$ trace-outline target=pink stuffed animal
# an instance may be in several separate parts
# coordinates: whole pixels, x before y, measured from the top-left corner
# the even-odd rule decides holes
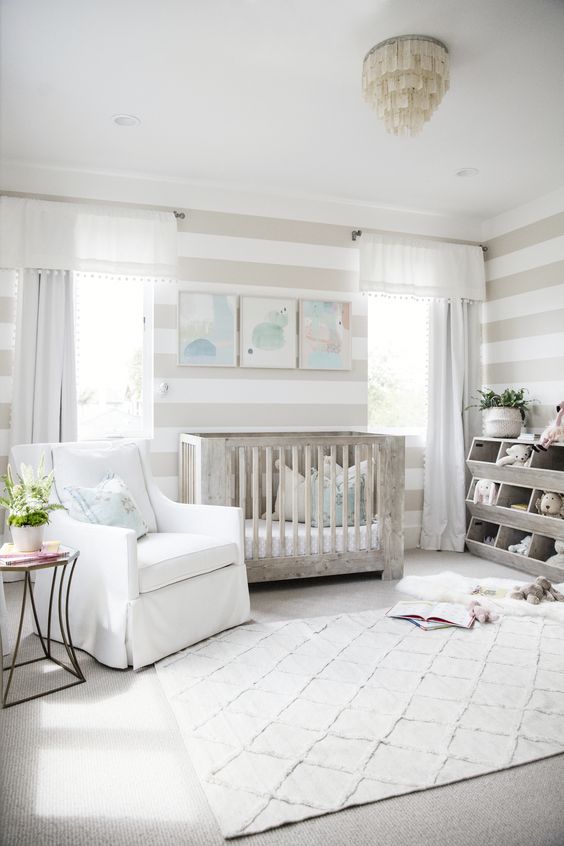
[[[564,442],[564,400],[556,406],[557,416],[555,420],[550,423],[541,435],[539,444],[536,446],[545,452],[553,443],[560,442]]]
[[[476,600],[472,600],[468,606],[474,617],[480,623],[494,622],[498,619],[498,615],[496,613],[485,608]]]

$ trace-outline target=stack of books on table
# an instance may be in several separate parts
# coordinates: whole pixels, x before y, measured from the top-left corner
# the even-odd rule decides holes
[[[397,619],[402,619],[412,623],[424,630],[430,630],[454,626],[468,629],[472,627],[475,618],[471,610],[461,603],[452,603],[415,600],[417,601],[400,601],[387,612],[387,616]]]
[[[32,564],[37,564],[46,563],[50,561],[68,559],[71,553],[70,549],[60,546],[54,548],[52,544],[36,551],[23,553],[16,551],[14,544],[8,543],[4,543],[0,549],[0,566],[26,566]]]

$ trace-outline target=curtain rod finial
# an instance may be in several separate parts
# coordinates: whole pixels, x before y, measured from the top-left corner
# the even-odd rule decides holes
[[[355,241],[360,237],[362,236],[362,230],[358,229],[356,230],[352,230],[352,240]]]
[[[181,211],[174,210],[174,212],[173,213],[176,219],[180,219],[182,220],[186,218],[185,212]]]

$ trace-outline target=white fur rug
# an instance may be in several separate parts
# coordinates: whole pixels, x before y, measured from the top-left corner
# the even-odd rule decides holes
[[[564,624],[564,602],[553,602],[543,601],[537,605],[533,605],[523,600],[517,600],[506,597],[481,595],[472,595],[477,586],[493,591],[497,589],[511,591],[515,586],[529,583],[535,580],[533,575],[524,581],[494,578],[472,579],[451,571],[446,571],[432,576],[406,576],[396,586],[398,591],[420,599],[466,603],[471,599],[476,599],[484,606],[504,615],[542,617]],[[564,594],[564,582],[554,586]]]
[[[350,615],[240,626],[157,663],[157,674],[177,719],[190,757],[224,836],[230,838],[496,770],[564,751],[564,627],[544,617],[504,617],[497,623],[466,630],[451,628],[425,632],[405,621],[387,619],[381,610]]]

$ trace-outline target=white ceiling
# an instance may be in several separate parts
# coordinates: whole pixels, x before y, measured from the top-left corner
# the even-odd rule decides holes
[[[564,185],[564,0],[48,0],[0,0],[2,16],[1,139],[3,160],[51,167],[134,173],[276,193],[345,198],[381,206],[490,217]],[[450,47],[451,90],[419,138],[398,138],[388,135],[372,110],[361,100],[360,87],[362,57],[374,43],[394,35],[414,32],[436,36]],[[137,128],[116,128],[110,116],[123,112],[138,115],[143,123]],[[479,176],[462,180],[453,173],[463,167],[478,167]]]

